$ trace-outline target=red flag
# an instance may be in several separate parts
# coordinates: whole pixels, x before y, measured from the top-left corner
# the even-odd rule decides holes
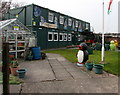
[[[113,1],[114,0],[110,0],[108,8],[108,15],[111,11],[110,10],[111,5]]]

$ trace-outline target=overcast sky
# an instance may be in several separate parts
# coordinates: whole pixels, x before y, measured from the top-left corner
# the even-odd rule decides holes
[[[55,11],[60,12],[67,15],[78,18],[79,19],[89,22],[90,22],[92,27],[94,27],[95,32],[102,32],[102,24],[103,26],[102,21],[103,21],[102,18],[102,4],[103,0],[11,0],[14,2],[24,2],[26,4],[31,4],[33,3],[43,7],[48,8]],[[118,17],[117,19],[118,15],[118,1],[120,1],[120,0],[113,0],[113,2],[111,8],[112,11],[109,16],[108,14],[107,16],[107,12],[108,6],[110,0],[104,0],[105,4],[105,9],[104,7],[105,13],[105,32],[109,33],[110,32],[118,32]]]

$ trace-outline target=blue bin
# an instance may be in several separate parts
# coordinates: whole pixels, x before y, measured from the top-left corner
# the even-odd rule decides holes
[[[41,59],[40,47],[33,47],[32,49],[33,59]]]

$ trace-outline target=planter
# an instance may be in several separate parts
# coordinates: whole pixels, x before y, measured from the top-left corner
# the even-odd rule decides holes
[[[25,74],[27,70],[25,69],[20,69],[16,71],[18,74],[19,78],[24,78],[25,76]]]
[[[95,64],[94,66],[94,70],[96,74],[102,74],[103,72],[103,66],[100,64]]]
[[[27,56],[27,60],[31,61],[33,58],[33,56]]]
[[[15,76],[17,75],[16,69],[17,70],[21,68],[19,66],[15,68],[11,67],[10,68],[11,74]]]
[[[86,63],[85,65],[88,70],[92,70],[93,68],[93,64],[91,63]]]

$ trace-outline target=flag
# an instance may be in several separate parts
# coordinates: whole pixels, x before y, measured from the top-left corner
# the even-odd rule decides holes
[[[114,0],[110,0],[108,8],[108,15],[111,11],[110,8],[113,1]]]

